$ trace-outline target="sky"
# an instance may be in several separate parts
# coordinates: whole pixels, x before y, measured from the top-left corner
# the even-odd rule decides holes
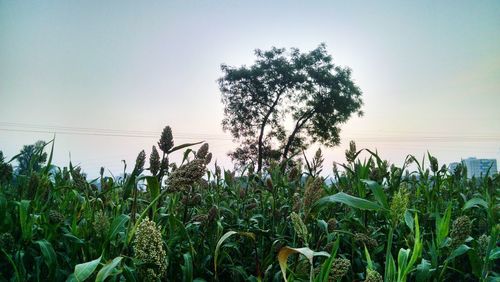
[[[401,165],[408,153],[422,157],[428,150],[444,164],[472,156],[500,159],[500,1],[103,1],[0,1],[0,148],[9,159],[23,146],[40,139],[50,140],[56,131],[54,158],[57,165],[79,164],[89,175],[96,175],[102,165],[115,174],[124,169],[121,160],[126,160],[130,170],[139,151],[145,149],[148,154],[166,124],[172,126],[175,144],[206,140],[219,164],[227,168],[233,167],[226,153],[235,147],[230,135],[222,131],[223,106],[216,81],[222,74],[219,66],[223,63],[233,66],[251,65],[255,58],[254,49],[268,49],[274,46],[310,51],[324,42],[336,65],[351,67],[353,79],[363,92],[364,117],[353,117],[341,127],[342,144],[331,149],[315,143],[308,152],[310,156],[320,146],[325,156],[325,169],[329,174],[332,161],[343,162],[349,140],[355,140],[359,148],[375,149],[393,164]]]

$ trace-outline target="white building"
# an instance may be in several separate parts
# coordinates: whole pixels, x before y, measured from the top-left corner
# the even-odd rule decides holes
[[[474,157],[470,157],[461,161],[466,166],[467,170],[467,177],[470,178],[474,176],[477,177],[489,175],[489,176],[493,175],[497,173],[497,159],[478,159]],[[456,167],[457,163],[451,163],[449,168]]]

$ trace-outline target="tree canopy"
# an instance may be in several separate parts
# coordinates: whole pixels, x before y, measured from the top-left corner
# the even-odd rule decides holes
[[[16,174],[21,175],[26,175],[30,173],[28,172],[35,171],[39,171],[47,160],[47,153],[43,152],[43,149],[46,143],[40,140],[30,145],[24,145],[17,158],[18,162],[18,165],[16,169]]]
[[[230,132],[241,145],[229,155],[240,164],[251,162],[257,164],[257,171],[260,171],[265,163],[272,159],[280,160],[285,162],[314,142],[318,142],[327,146],[334,146],[340,143],[340,125],[344,123],[354,114],[362,115],[361,108],[362,104],[361,91],[351,79],[351,70],[346,67],[336,66],[327,51],[326,45],[322,44],[310,52],[302,53],[295,47],[288,52],[285,48],[273,48],[267,51],[256,49],[255,54],[257,58],[254,64],[250,66],[233,67],[223,64],[221,68],[224,75],[218,80],[224,106],[224,118],[222,122],[223,129]]]

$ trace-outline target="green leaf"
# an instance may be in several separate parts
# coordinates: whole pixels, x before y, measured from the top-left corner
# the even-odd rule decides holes
[[[467,254],[470,264],[472,271],[473,274],[478,278],[480,278],[482,273],[482,260],[475,249],[470,249]]]
[[[120,214],[119,216],[114,219],[110,227],[110,229],[108,235],[108,240],[111,241],[113,240],[120,231],[124,231],[125,229],[125,225],[129,219],[130,218],[128,215],[124,214]]]
[[[418,215],[416,212],[415,216],[414,221],[415,228],[414,226],[415,231],[414,244],[412,252],[412,254],[409,261],[405,267],[403,271],[403,275],[402,277],[403,281],[405,281],[407,276],[410,272],[412,270],[413,266],[417,260],[421,255],[423,246],[421,241],[420,232],[420,228],[418,219]]]
[[[430,269],[431,265],[427,260],[423,259],[419,265],[417,265],[416,276],[416,281],[419,282],[428,281],[431,273],[430,274]]]
[[[44,259],[45,264],[46,264],[49,269],[51,278],[55,273],[55,271],[57,264],[57,259],[56,254],[51,244],[47,240],[43,239],[43,240],[34,241],[39,247]]]
[[[154,199],[158,197],[160,193],[160,185],[157,178],[154,176],[147,176],[146,178],[147,184],[147,188],[151,196],[151,199]],[[153,204],[152,208],[152,212],[153,216],[152,221],[155,221],[156,217],[157,209],[158,202],[156,200]]]
[[[412,232],[414,232],[414,220],[410,211],[407,210],[405,213],[404,217],[406,225],[409,227]]]
[[[462,244],[454,250],[452,252],[450,255],[446,260],[446,261],[450,261],[456,257],[462,255],[471,249],[469,246]]]
[[[136,276],[136,271],[134,268],[130,267],[125,264],[123,266],[123,276],[124,276],[126,281],[129,282],[133,282],[137,281]]]
[[[482,207],[486,209],[488,209],[488,203],[484,200],[480,198],[472,198],[465,203],[462,209],[462,210],[466,210],[475,207]]]
[[[364,182],[370,189],[373,193],[376,199],[383,208],[387,209],[389,208],[388,201],[382,186],[378,183],[376,181],[363,179],[362,182]]]
[[[105,279],[111,275],[115,269],[120,263],[123,258],[123,257],[120,256],[115,258],[112,261],[103,266],[99,272],[97,274],[95,282],[101,282],[105,281]]]
[[[73,273],[76,280],[76,281],[80,282],[84,281],[91,276],[94,271],[95,271],[101,260],[102,256],[100,256],[100,257],[92,261],[76,265]]]
[[[379,211],[383,209],[381,206],[374,202],[352,196],[342,192],[321,198],[317,202],[313,204],[312,211],[317,212],[325,208],[329,205],[335,203],[342,203],[354,208],[365,210]]]
[[[12,270],[13,268],[15,274],[16,280],[11,280],[16,282],[20,281],[24,281],[24,279],[21,279],[21,275],[18,268],[17,268],[16,264],[12,259],[10,255],[5,252],[3,248],[0,247],[0,251],[4,256],[12,267]]]
[[[492,249],[489,255],[489,260],[495,260],[499,258],[500,258],[500,247],[496,247],[495,249]]]
[[[191,143],[187,143],[176,146],[172,148],[168,151],[168,155],[169,154],[178,150],[188,147],[200,144],[206,141],[201,141],[199,142]]]
[[[446,210],[443,218],[439,218],[439,216],[436,220],[437,238],[437,245],[439,248],[443,247],[443,243],[444,243],[447,236],[448,236],[450,223],[451,221],[451,205],[449,205]]]
[[[218,260],[220,249],[222,245],[227,239],[233,235],[237,234],[245,236],[255,240],[255,234],[250,232],[244,232],[228,231],[218,240],[215,251],[214,256],[214,269],[217,276],[217,268]]]
[[[314,280],[316,282],[321,282],[328,281],[328,278],[331,271],[332,265],[333,262],[335,258],[339,247],[340,241],[341,236],[338,236],[333,246],[332,251],[329,258],[325,261],[321,267],[321,271],[320,271],[319,275],[316,276]]]
[[[191,254],[189,253],[190,252],[183,254],[184,261],[184,265],[181,265],[181,267],[183,275],[183,281],[188,282],[193,281],[193,263]]]
[[[386,266],[386,270],[385,281],[395,281],[397,276],[395,262],[393,257],[390,253],[386,260],[387,262]]]
[[[404,281],[404,276],[405,278],[404,271],[408,264],[408,258],[411,251],[410,249],[405,249],[401,248],[399,251],[398,256],[398,272],[397,270],[398,276],[398,281]]]
[[[68,241],[73,244],[82,245],[86,243],[81,239],[70,233],[64,233],[63,236],[65,239],[66,237]]]
[[[365,244],[364,249],[367,262],[367,268],[373,270],[374,270],[373,262],[372,261],[368,250]]]
[[[30,201],[28,200],[21,200],[20,202],[16,202],[17,205],[18,203],[19,209],[19,215],[22,234],[22,238],[27,241],[31,240],[32,228],[31,220],[27,217],[29,217],[29,211]]]
[[[54,133],[54,138],[46,144],[47,145],[48,143],[52,143],[51,148],[51,149],[47,163],[47,164],[44,169],[44,174],[47,174],[49,171],[51,167],[53,156],[55,140],[55,135]]]

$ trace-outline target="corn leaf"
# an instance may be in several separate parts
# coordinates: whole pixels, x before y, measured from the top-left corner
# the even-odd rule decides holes
[[[103,282],[111,275],[112,275],[115,270],[115,269],[120,263],[123,258],[123,257],[120,256],[115,258],[112,261],[103,266],[99,272],[97,274],[95,282]]]
[[[120,231],[124,231],[125,229],[125,225],[130,218],[128,215],[124,214],[120,214],[119,216],[114,219],[110,227],[110,229],[108,235],[108,240],[111,241],[113,240]]]
[[[340,203],[345,204],[351,207],[364,210],[368,210],[379,211],[383,209],[380,205],[374,202],[360,198],[352,196],[342,192],[321,198],[317,202],[313,204],[312,211],[314,212],[318,212],[321,210],[334,203]]]
[[[56,254],[51,244],[47,240],[43,239],[43,240],[34,241],[36,242],[34,243],[38,245],[43,256],[43,259],[45,263],[49,269],[49,274],[52,278],[55,273],[56,268],[57,264],[57,259]]]
[[[85,263],[79,264],[76,265],[74,271],[74,278],[79,282],[84,281],[91,276],[94,271],[95,271],[101,260],[102,256],[100,256],[100,257],[94,260]]]
[[[363,179],[362,182],[363,182],[369,187],[378,203],[385,209],[389,209],[387,198],[382,186],[378,183],[376,181]]]
[[[488,203],[484,200],[480,198],[472,198],[465,203],[462,209],[462,210],[466,210],[472,208],[482,207],[486,209],[488,209]]]

